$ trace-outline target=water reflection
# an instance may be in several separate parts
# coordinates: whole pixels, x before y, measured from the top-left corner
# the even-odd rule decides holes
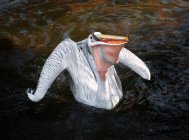
[[[0,3],[0,104],[0,122],[3,129],[0,134],[3,139],[61,139],[65,138],[70,139],[104,139],[144,139],[148,138],[157,139],[189,139],[188,133],[189,125],[188,119],[189,103],[189,67],[188,63],[189,57],[189,38],[188,34],[189,30],[189,2],[185,0],[168,1],[170,0],[147,0],[143,1],[115,0],[67,0],[63,1],[57,0],[30,1],[10,0],[2,0]],[[62,39],[66,37],[70,37],[76,41],[83,39],[89,35],[93,31],[99,31],[105,33],[124,35],[129,35],[130,41],[127,47],[145,61],[150,69],[152,74],[152,81],[144,81],[134,73],[121,65],[116,66],[123,84],[124,97],[120,103],[114,110],[110,111],[101,110],[85,106],[75,102],[72,96],[67,83],[69,77],[68,73],[62,73],[50,89],[46,98],[42,101],[36,104],[29,102],[25,93],[26,88],[35,86],[43,64],[49,54]]]

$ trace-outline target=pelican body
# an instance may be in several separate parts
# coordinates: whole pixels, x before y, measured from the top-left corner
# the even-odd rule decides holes
[[[121,82],[116,72],[114,65],[110,66],[107,71],[105,80],[102,80],[99,76],[97,68],[95,64],[92,47],[98,43],[90,34],[89,37],[79,42],[75,42],[68,38],[62,41],[54,50],[48,58],[45,63],[42,69],[38,83],[37,88],[35,92],[27,90],[27,92],[29,99],[35,102],[39,101],[43,98],[53,82],[62,71],[66,69],[70,74],[72,79],[70,83],[71,90],[75,99],[79,102],[92,106],[99,108],[107,109],[109,110],[115,107],[119,102],[123,95],[122,89]],[[145,79],[150,79],[150,74],[149,70],[143,61],[141,60],[134,54],[127,49],[126,48],[122,48],[119,54],[118,61],[123,64],[130,68],[138,74]]]

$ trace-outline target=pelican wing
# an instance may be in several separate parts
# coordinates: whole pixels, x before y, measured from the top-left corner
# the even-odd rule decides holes
[[[35,102],[37,102],[42,99],[45,95],[47,91],[56,78],[63,70],[67,68],[67,63],[66,58],[68,58],[71,52],[70,47],[70,39],[65,39],[67,40],[62,41],[54,50],[48,58],[45,63],[42,69],[38,83],[37,88],[34,94],[33,95],[33,91],[29,90],[27,90],[27,92],[29,99]]]
[[[134,71],[138,74],[145,79],[150,80],[151,76],[150,72],[148,68],[144,62],[134,54],[132,52],[125,48],[123,48],[120,52],[119,57],[119,61]]]

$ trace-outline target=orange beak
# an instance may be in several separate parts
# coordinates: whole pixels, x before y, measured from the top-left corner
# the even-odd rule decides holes
[[[127,36],[121,36],[111,35],[101,34],[97,34],[96,36],[100,41],[112,44],[120,44],[127,43],[129,40]]]

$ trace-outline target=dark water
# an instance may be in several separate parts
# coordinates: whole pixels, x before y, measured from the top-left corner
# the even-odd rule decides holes
[[[61,140],[68,139],[83,140],[97,139],[101,140],[150,139],[161,139],[165,140],[180,139],[189,139],[189,50],[189,2],[185,0],[146,0],[142,1],[138,0],[119,0],[115,1],[107,0],[45,0],[41,1],[35,0],[1,0],[0,3],[0,139],[3,140],[9,139],[14,140],[44,140]],[[123,85],[124,96],[122,100],[116,108],[110,111],[98,109],[86,106],[75,101],[69,89],[68,80],[69,75],[65,72],[60,75],[48,92],[47,96],[40,103],[33,103],[28,100],[25,91],[29,87],[35,88],[40,72],[45,60],[58,43],[63,39],[68,36],[77,41],[85,38],[93,31],[99,31],[112,34],[129,35],[130,41],[127,47],[144,61],[148,66],[152,75],[151,81],[145,81],[133,72],[121,65],[116,66]]]

